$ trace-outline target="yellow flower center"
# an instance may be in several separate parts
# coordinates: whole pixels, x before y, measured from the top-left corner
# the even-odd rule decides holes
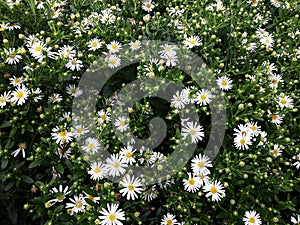
[[[268,43],[266,44],[270,43],[270,40],[269,39],[265,39],[265,43]]]
[[[78,133],[82,133],[83,131],[83,129],[82,128],[78,128],[77,131]]]
[[[117,168],[121,165],[120,164],[119,162],[115,162],[114,165],[115,168]]]
[[[96,173],[97,174],[101,172],[101,168],[97,167],[93,169],[94,173]]]
[[[111,221],[115,221],[116,217],[115,214],[111,213],[113,214],[109,214],[108,219]]]
[[[75,204],[77,208],[81,208],[83,204],[82,203],[81,201],[77,201]]]
[[[275,85],[279,83],[278,82],[277,80],[273,80],[272,83],[273,84]]]
[[[257,130],[257,127],[256,126],[252,126],[251,128],[253,131]]]
[[[36,46],[35,49],[35,51],[41,51],[42,47],[40,46]]]
[[[273,152],[276,156],[278,154],[278,150],[276,149],[274,149]]]
[[[216,187],[212,187],[210,190],[211,193],[213,194],[217,193],[217,188]]]
[[[71,93],[74,94],[78,91],[75,89],[71,89]]]
[[[72,60],[71,63],[72,65],[76,65],[77,63],[77,61],[76,60]]]
[[[150,9],[152,6],[149,2],[147,5],[146,3],[146,8]]]
[[[196,43],[196,40],[192,39],[191,41],[190,39],[190,44],[193,45],[197,44]]]
[[[191,178],[188,183],[191,185],[194,185],[195,184],[195,180],[192,178]]]
[[[97,47],[98,45],[98,43],[97,42],[93,42],[92,45],[93,47]]]
[[[60,201],[64,200],[65,196],[64,193],[63,195],[57,196],[57,199]]]
[[[58,133],[60,134],[59,135],[63,137],[66,137],[67,133],[67,131],[62,131]]]
[[[255,221],[256,221],[254,217],[250,217],[249,220],[250,223],[255,223]]]
[[[173,224],[172,220],[168,220],[166,221],[167,225],[172,225]]]
[[[192,129],[189,133],[191,134],[189,135],[195,135],[196,134],[196,130]]]
[[[121,121],[120,124],[121,126],[125,126],[126,125],[125,121]]]
[[[273,114],[271,116],[272,120],[275,120],[279,117],[277,115]]]
[[[21,149],[26,149],[27,146],[26,143],[21,143],[17,146]]]
[[[198,164],[197,164],[199,168],[203,168],[204,166],[204,162],[200,161],[202,162],[198,162]]]
[[[223,85],[221,86],[227,86],[228,82],[224,80],[223,80],[221,84]]]
[[[113,65],[117,64],[116,63],[116,60],[113,59],[109,62]]]
[[[125,156],[128,158],[131,158],[132,157],[132,153],[131,152],[127,152]]]
[[[24,95],[25,94],[21,91],[18,91],[17,94],[17,98],[19,98],[19,99],[23,97]]]
[[[207,98],[206,95],[201,95],[201,100],[205,100]]]
[[[107,118],[107,116],[106,115],[102,115],[101,118],[102,120],[106,120]]]
[[[280,102],[283,104],[286,104],[288,102],[284,99],[283,98]]]
[[[7,99],[6,97],[1,97],[0,99],[0,103],[5,103]]]
[[[241,139],[240,142],[243,146],[246,142],[245,139]]]
[[[91,149],[93,149],[95,147],[93,143],[89,143],[91,144],[88,144],[88,148]]]
[[[112,47],[112,49],[116,50],[118,47],[116,44],[114,44],[110,47]]]
[[[1,28],[0,26],[0,31],[5,31],[6,29],[6,28],[2,26]]]
[[[128,189],[129,191],[133,191],[135,187],[132,185],[128,185]]]

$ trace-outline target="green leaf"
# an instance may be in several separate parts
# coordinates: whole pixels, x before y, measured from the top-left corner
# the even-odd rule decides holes
[[[18,128],[17,127],[13,127],[11,131],[10,130],[9,138],[12,138],[15,134]]]
[[[5,186],[4,191],[8,191],[10,189],[15,185],[15,181],[12,181],[10,182]]]
[[[31,183],[29,184],[34,183],[34,181],[31,177],[24,175],[23,174],[22,180],[27,183]]]
[[[7,159],[3,161],[2,161],[1,165],[1,169],[5,169],[7,167],[8,163],[8,159]]]
[[[64,173],[64,169],[62,165],[61,164],[57,164],[56,166],[55,164],[55,169],[61,174],[63,174]]]
[[[216,217],[217,218],[224,218],[229,217],[229,213],[227,212],[223,212],[219,213]]]
[[[11,122],[9,121],[4,122],[1,126],[0,124],[0,129],[3,128],[5,128],[11,126]]]

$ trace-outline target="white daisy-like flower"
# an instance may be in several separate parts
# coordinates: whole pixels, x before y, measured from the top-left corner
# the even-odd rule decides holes
[[[15,92],[14,90],[11,94],[11,98],[10,101],[18,105],[23,105],[25,103],[29,96],[30,92],[25,86],[25,85],[22,84],[22,85],[17,86]]]
[[[197,99],[196,98],[197,103],[201,106],[204,105],[208,105],[211,101],[212,95],[210,91],[203,89],[201,90],[196,93]]]
[[[255,42],[251,42],[246,45],[246,50],[253,52],[255,52],[257,48],[257,44]]]
[[[295,164],[294,162],[293,165],[294,166],[298,169],[300,168],[300,153],[292,157],[295,161],[296,160]]]
[[[107,57],[106,60],[108,64],[108,67],[111,68],[115,68],[121,65],[121,59],[116,55],[111,55]]]
[[[273,74],[271,74],[269,78],[271,82],[269,85],[270,88],[275,88],[275,89],[277,88],[279,83],[283,84],[284,80],[283,80],[281,75]]]
[[[65,150],[63,149],[64,148],[58,147],[55,152],[56,156],[57,154],[61,160],[61,158],[65,158],[67,159],[69,158],[71,154],[71,150],[70,148]]]
[[[2,109],[5,105],[6,107],[6,105],[10,100],[11,96],[10,91],[8,92],[5,91],[4,93],[0,95],[0,106]]]
[[[119,117],[119,119],[118,117],[114,123],[114,126],[116,126],[116,129],[122,132],[126,131],[128,129],[129,125],[127,119],[124,117]]]
[[[142,9],[147,12],[152,12],[152,11],[155,7],[154,2],[151,1],[153,0],[148,0],[144,1],[144,2],[142,6]]]
[[[265,145],[266,141],[267,143],[267,133],[265,131],[261,131],[259,135],[260,135],[260,143],[259,141],[258,146],[262,146]]]
[[[117,154],[112,154],[111,157],[106,159],[106,166],[108,173],[109,176],[114,176],[112,177],[123,175],[126,171],[125,167],[129,167],[128,166]]]
[[[10,83],[8,83],[14,86],[14,87],[19,86],[24,82],[23,76],[19,77],[14,76],[11,78],[9,78]]]
[[[68,130],[64,128],[62,129],[58,126],[56,126],[56,127],[52,129],[52,131],[51,135],[53,140],[56,141],[57,144],[65,144],[70,142],[73,138],[74,134],[72,132],[66,131]]]
[[[186,191],[194,193],[195,192],[199,190],[201,186],[200,180],[198,176],[192,176],[192,175],[189,171],[188,175],[188,179],[183,179],[184,188]]]
[[[93,162],[91,166],[90,165],[90,169],[87,173],[91,175],[91,179],[94,180],[100,180],[104,178],[106,176],[107,172],[106,166],[101,162],[100,161],[96,162]]]
[[[86,145],[82,146],[82,148],[85,152],[90,153],[96,152],[100,149],[100,145],[99,141],[95,138],[88,137],[85,142],[85,144]]]
[[[282,154],[282,150],[278,147],[278,144],[275,144],[272,150],[270,150],[270,153],[275,157],[277,157],[281,155]]]
[[[67,94],[68,94],[76,98],[77,97],[79,97],[83,92],[82,90],[77,87],[73,84],[71,84],[67,86],[66,91],[67,89]]]
[[[88,199],[97,204],[99,204],[100,198],[99,196],[96,197],[89,194],[85,192],[84,191],[85,196],[82,198],[87,199]],[[88,204],[87,201],[86,204]]]
[[[250,136],[252,135],[252,131],[248,125],[246,124],[240,124],[239,123],[238,128],[234,128],[234,136],[238,136],[240,135],[244,136],[246,135]]]
[[[15,49],[16,48],[9,48],[9,50],[8,50],[4,48],[4,51],[7,56],[8,56],[5,62],[6,63],[10,65],[16,64],[19,63],[19,62],[22,58],[22,56],[18,54],[17,53]]]
[[[161,219],[161,223],[159,224],[164,225],[174,225],[178,224],[177,219],[176,220],[175,215],[168,213],[166,214],[168,215],[163,215],[165,216]]]
[[[261,225],[262,223],[262,221],[261,221],[259,213],[258,213],[255,211],[246,211],[244,215],[243,220],[245,225]]]
[[[251,136],[249,135],[242,135],[241,134],[237,135],[234,139],[234,145],[237,149],[241,150],[245,150],[249,149],[249,146],[252,145]]]
[[[127,176],[123,176],[125,177],[120,181],[120,183],[124,188],[121,189],[120,192],[123,195],[121,196],[126,196],[127,200],[131,200],[130,199],[134,200],[138,198],[138,195],[136,194],[140,194],[143,190],[143,185],[140,179],[139,178],[131,177],[128,174]]]
[[[133,42],[132,40],[129,44],[130,46],[130,48],[133,52],[134,51],[135,51],[141,48],[141,41],[137,40]]]
[[[280,0],[270,0],[271,4],[275,6],[277,8],[278,8],[282,5],[282,1]]]
[[[123,210],[122,209],[118,209],[118,204],[107,204],[107,209],[103,208],[101,209],[100,214],[101,214],[99,217],[101,221],[100,220],[100,225],[122,225],[123,223],[119,221],[124,220],[125,220],[125,214]]]
[[[38,40],[39,41],[34,42],[29,48],[29,51],[34,58],[40,61],[42,61],[44,55],[44,51],[48,50],[47,49],[46,44]]]
[[[163,50],[159,51],[160,55],[162,56],[171,54],[175,55],[174,54],[176,55],[176,51],[177,47],[175,45],[165,44],[160,46]]]
[[[262,44],[265,46],[269,48],[272,48],[274,43],[274,38],[272,34],[268,34],[270,35],[266,35],[260,38],[261,45]]]
[[[99,38],[95,38],[91,40],[88,42],[88,44],[89,50],[93,51],[97,51],[96,50],[102,47],[101,40],[97,39]]]
[[[80,136],[85,134],[89,132],[89,129],[88,129],[81,124],[78,124],[74,126],[74,128],[73,126],[71,130],[73,133],[75,138],[81,137]]]
[[[280,96],[277,101],[277,102],[281,108],[287,107],[286,108],[290,106],[293,106],[293,99],[286,95],[282,95],[284,96]]]
[[[279,112],[272,113],[269,109],[268,112],[268,113],[270,117],[270,122],[276,124],[276,125],[280,125],[283,121],[283,117],[279,114]]]
[[[185,138],[190,134],[192,143],[197,143],[197,142],[202,140],[204,136],[203,127],[196,122],[195,123],[191,122],[187,122],[187,124],[183,126],[182,131],[182,133],[183,139],[187,139]]]
[[[108,112],[102,109],[103,110],[98,111],[97,114],[98,119],[98,123],[102,124],[103,123],[111,120],[110,116],[112,115]]]
[[[229,77],[225,76],[221,76],[223,77],[219,77],[217,80],[217,83],[220,89],[223,90],[227,91],[231,89],[232,89],[232,81]]]
[[[101,11],[100,19],[101,23],[106,24],[113,24],[115,22],[116,18],[116,16],[112,14],[112,10],[110,9],[106,9]]]
[[[68,45],[64,45],[64,46],[59,48],[58,53],[58,54],[61,58],[70,59],[74,58],[76,54],[76,50],[74,50],[74,47]]]
[[[251,122],[246,123],[246,126],[248,126],[251,133],[250,135],[252,135],[256,137],[260,134],[261,128],[261,127],[257,125],[257,122],[255,122],[251,121]]]
[[[183,41],[183,44],[189,48],[189,49],[195,47],[195,46],[199,46],[202,45],[201,39],[197,36],[192,36]]]
[[[71,191],[70,191],[68,186],[67,185],[64,189],[62,185],[59,185],[58,189],[55,187],[50,190],[50,193],[53,194],[57,195],[56,198],[53,199],[49,201],[52,205],[56,203],[57,202],[62,202]]]
[[[25,143],[21,143],[18,145],[18,149],[17,149],[10,154],[13,155],[15,158],[21,151],[22,153],[22,157],[25,158],[25,150],[27,147],[26,143],[24,142]]]
[[[185,107],[186,106],[184,105],[188,103],[188,100],[185,94],[182,92],[177,91],[175,95],[174,94],[171,100],[171,104],[177,109],[181,109]]]
[[[292,216],[291,218],[291,222],[295,225],[299,225],[300,223],[300,213],[299,215],[295,215],[295,217]]]
[[[49,95],[49,99],[48,97],[49,101],[52,101],[53,103],[57,103],[62,101],[63,100],[61,95],[57,93],[53,93],[50,97]]]
[[[87,204],[84,200],[83,196],[81,195],[78,196],[74,195],[73,199],[71,198],[68,199],[72,202],[66,204],[66,208],[70,208],[72,209],[72,213],[70,214],[74,213],[78,213],[82,212],[85,208]]]
[[[112,41],[111,43],[107,45],[107,49],[108,49],[110,53],[115,53],[119,52],[122,48],[122,45],[117,41]]]
[[[194,174],[194,176],[198,176],[199,177],[200,185],[201,186],[205,185],[210,182],[210,177],[207,175],[209,174],[199,173],[198,174]]]
[[[66,66],[66,68],[73,70],[71,71],[77,70],[75,71],[80,71],[82,69],[83,65],[82,61],[76,58],[71,58],[65,66]]]
[[[225,198],[225,190],[223,188],[223,184],[219,181],[213,181],[215,182],[205,184],[205,186],[203,188],[204,192],[207,192],[207,194],[205,195],[207,198],[211,196],[212,197],[212,201],[220,201],[224,196]]]
[[[135,158],[133,156],[134,152],[135,154],[136,149],[132,149],[134,148],[130,145],[127,146],[121,149],[120,156],[123,161],[128,164],[131,165],[136,162]]]
[[[194,174],[201,174],[205,175],[210,174],[210,172],[208,168],[212,167],[212,162],[209,158],[209,157],[200,153],[200,154],[194,157],[191,162],[191,167],[193,171]]]
[[[195,94],[193,94],[193,89],[196,87],[191,86],[193,87],[186,87],[182,90],[181,94],[187,99],[187,103],[191,103],[192,104],[196,103],[197,99],[197,95]]]
[[[167,66],[169,67],[176,66],[178,61],[177,57],[176,52],[172,52],[174,53],[170,53],[162,55],[161,58],[165,60],[166,67]]]

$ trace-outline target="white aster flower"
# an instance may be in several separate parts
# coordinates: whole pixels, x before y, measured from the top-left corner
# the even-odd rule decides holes
[[[11,98],[10,101],[18,105],[23,105],[25,103],[29,96],[30,92],[25,86],[25,85],[22,84],[22,85],[17,86],[15,92],[14,90],[11,94]]]
[[[91,179],[94,180],[100,180],[104,178],[106,176],[107,172],[106,166],[101,162],[100,161],[96,162],[93,162],[91,166],[90,165],[90,169],[87,173],[91,175]]]
[[[246,211],[244,215],[243,220],[245,225],[261,225],[262,223],[262,221],[261,221],[259,213],[258,213],[255,211]]]
[[[108,175],[113,177],[123,175],[126,171],[125,167],[129,167],[128,166],[117,154],[112,154],[111,157],[106,159],[106,167],[108,171]]]
[[[107,209],[103,208],[101,209],[100,213],[101,215],[99,216],[100,220],[101,220],[100,225],[122,225],[123,223],[119,221],[121,220],[125,220],[125,214],[123,210],[122,209],[118,209],[118,204],[107,204]]]
[[[215,182],[205,184],[204,188],[204,192],[207,192],[207,194],[205,195],[207,198],[211,196],[212,197],[212,201],[220,201],[224,196],[225,198],[225,190],[223,188],[223,183],[222,185],[220,181],[213,181]]]
[[[204,136],[203,127],[196,122],[195,123],[191,122],[187,122],[187,124],[183,126],[182,131],[182,133],[183,139],[187,139],[185,138],[190,134],[192,143],[197,143],[197,142],[202,140]]]
[[[134,200],[138,198],[138,195],[136,194],[140,194],[143,190],[142,183],[139,178],[130,177],[129,175],[125,176],[124,177],[120,182],[124,188],[121,189],[120,192],[123,195],[121,196],[126,196],[127,200],[131,200],[130,199]]]

